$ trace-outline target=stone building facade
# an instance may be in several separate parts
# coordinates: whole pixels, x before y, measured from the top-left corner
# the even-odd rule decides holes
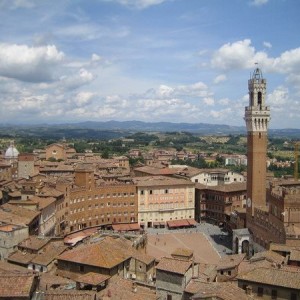
[[[217,224],[223,223],[221,225],[229,228],[231,226],[230,221],[232,213],[237,210],[246,210],[246,185],[243,181],[243,183],[234,183],[226,185],[211,186],[207,186],[202,184],[196,183],[196,193],[195,218],[199,223],[202,219]]]
[[[165,226],[167,221],[185,219],[194,219],[194,214],[195,188],[195,184],[187,180],[167,177],[159,176],[148,177],[136,177],[133,179],[137,187],[138,203],[138,222],[146,228],[154,226],[157,221]]]
[[[92,168],[85,165],[81,165],[75,171],[75,178],[74,185],[71,186],[66,202],[67,209],[66,218],[66,232],[70,232],[88,227],[101,226],[108,226],[115,223],[126,223],[137,222],[137,198],[136,187],[132,182],[123,183],[125,182],[104,183],[98,184],[95,180],[94,172]]]
[[[34,165],[35,161],[35,157],[34,154],[28,153],[20,153],[18,157],[18,178],[29,178],[29,177],[34,175],[35,171],[35,167]]]

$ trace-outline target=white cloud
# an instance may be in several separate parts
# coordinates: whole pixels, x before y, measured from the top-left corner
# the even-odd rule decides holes
[[[264,41],[263,43],[264,47],[268,48],[272,48],[272,44],[269,42]]]
[[[210,97],[205,97],[203,100],[204,103],[209,106],[213,106],[215,103],[214,99]]]
[[[58,84],[59,88],[65,90],[69,90],[76,89],[84,85],[91,83],[95,78],[95,77],[92,73],[87,70],[83,68],[81,68],[77,73],[70,76],[67,76],[65,75],[60,78],[60,80]]]
[[[260,6],[268,3],[270,1],[268,0],[254,0],[250,2],[251,5],[256,6]]]
[[[222,46],[214,54],[211,63],[214,68],[219,68],[224,70],[249,68],[251,64],[253,68],[254,62],[255,52],[255,48],[251,46],[251,40],[246,38],[245,40],[239,41],[232,43],[233,44],[228,43]]]
[[[5,44],[1,43],[0,46],[0,76],[17,79],[22,81],[33,82],[39,82],[52,80],[54,75],[53,72],[53,67],[58,65],[64,58],[64,53],[58,51],[54,45],[35,47],[28,47],[27,45]]]
[[[148,8],[148,7],[161,4],[164,2],[168,1],[170,0],[105,0],[107,1],[120,3],[122,5],[133,8],[142,9]]]
[[[12,10],[23,8],[31,8],[35,7],[36,3],[37,0],[1,0],[0,3],[0,8],[8,8]]]
[[[216,76],[214,80],[214,83],[217,84],[221,82],[223,82],[227,80],[227,76],[225,74],[221,74],[221,75]]]
[[[92,99],[94,95],[94,93],[90,92],[79,92],[75,97],[74,102],[78,107],[85,106],[91,103]]]
[[[294,72],[299,73],[300,63],[300,47],[295,49],[294,49],[287,51],[286,51],[280,55],[280,57],[274,59],[273,68],[279,72],[286,73]]]
[[[173,95],[174,93],[174,89],[165,85],[160,85],[158,89],[158,95],[163,98],[165,97],[169,97]]]
[[[220,121],[222,122],[228,120],[228,117],[229,119],[232,112],[231,108],[225,108],[227,109],[220,110],[216,111],[218,110],[211,110],[209,113],[209,115],[215,119],[217,119],[220,123]]]
[[[102,60],[102,58],[98,55],[94,53],[93,52],[91,59],[92,62],[97,62]]]
[[[151,98],[156,97],[161,99],[165,98],[178,97],[207,97],[212,95],[212,94],[209,90],[207,85],[202,82],[198,82],[193,84],[187,85],[179,85],[174,87],[170,87],[166,85],[160,85],[158,89],[152,89],[148,90],[144,96],[147,98]]]
[[[289,101],[289,92],[287,88],[282,86],[280,86],[276,88],[272,93],[268,94],[267,99],[267,105],[272,107],[272,109],[276,109],[280,108],[285,109],[286,106]]]
[[[213,55],[211,62],[212,67],[224,70],[253,69],[256,62],[260,65],[265,71],[286,74],[299,73],[300,65],[300,48],[293,49],[283,52],[279,57],[273,58],[269,57],[265,52],[261,51],[256,51],[254,47],[251,44],[251,39],[244,39],[246,40],[239,41],[232,43],[228,43],[220,47]]]
[[[83,41],[91,41],[96,40],[102,38],[123,38],[127,37],[130,33],[128,27],[123,26],[111,27],[105,26],[101,26],[98,24],[86,23],[84,24],[76,24],[71,26],[67,26],[61,27],[56,29],[55,34],[56,35],[64,39],[71,40],[75,39],[79,39]]]
[[[223,98],[219,100],[218,99],[218,103],[221,105],[225,106],[229,104],[230,102],[231,101],[227,98]]]

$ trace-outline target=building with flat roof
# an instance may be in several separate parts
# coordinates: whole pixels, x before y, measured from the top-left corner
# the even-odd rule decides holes
[[[138,222],[145,228],[157,226],[155,225],[165,226],[167,222],[173,220],[194,219],[195,206],[195,185],[193,182],[183,179],[160,176],[150,176],[146,177],[135,177],[133,180],[137,187],[138,211]]]

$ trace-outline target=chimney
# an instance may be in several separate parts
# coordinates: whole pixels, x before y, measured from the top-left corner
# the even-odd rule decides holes
[[[137,292],[137,285],[138,284],[134,283],[132,285],[132,292],[135,293]]]
[[[246,288],[246,294],[248,295],[252,295],[252,287],[248,285]]]

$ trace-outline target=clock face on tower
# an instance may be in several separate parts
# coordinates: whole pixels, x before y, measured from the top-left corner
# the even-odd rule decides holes
[[[251,199],[249,197],[247,200],[247,206],[250,207],[251,207]]]

